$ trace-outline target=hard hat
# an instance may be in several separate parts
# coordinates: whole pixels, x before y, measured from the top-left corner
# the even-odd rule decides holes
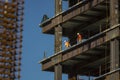
[[[66,40],[63,41],[66,42]]]
[[[79,35],[79,33],[76,34]]]

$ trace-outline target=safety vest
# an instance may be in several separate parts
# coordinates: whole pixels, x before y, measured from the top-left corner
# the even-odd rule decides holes
[[[70,43],[69,42],[65,42],[65,46],[68,47],[70,46]]]

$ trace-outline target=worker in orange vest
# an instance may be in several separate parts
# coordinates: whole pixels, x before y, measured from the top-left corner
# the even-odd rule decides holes
[[[71,46],[68,40],[67,42],[65,39],[64,44],[66,49],[67,48]]]
[[[77,33],[77,43],[81,43],[82,41],[82,35],[79,33]]]

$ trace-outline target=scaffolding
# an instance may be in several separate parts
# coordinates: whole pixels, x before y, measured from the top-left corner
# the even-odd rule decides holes
[[[24,7],[24,0],[0,0],[0,80],[20,80],[21,74],[20,76],[21,67],[20,69],[21,63],[22,46],[22,39],[23,23],[23,19],[24,11],[23,13]]]

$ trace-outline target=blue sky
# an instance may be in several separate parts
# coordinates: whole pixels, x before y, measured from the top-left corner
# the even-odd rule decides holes
[[[48,80],[53,79],[53,74],[51,74],[48,72],[42,72],[41,69],[41,65],[39,64],[38,63],[39,60],[42,60],[43,56],[43,52],[46,50],[47,53],[49,53],[49,55],[53,54],[48,52],[52,52],[53,50],[54,37],[51,35],[42,34],[41,28],[39,28],[39,24],[42,18],[43,14],[44,14],[48,13],[47,14],[52,17],[54,14],[54,7],[53,2],[55,0],[25,0],[25,8],[24,23],[23,40],[23,46],[22,63],[21,80]]]
[[[53,35],[49,35],[43,34],[41,30],[43,30],[39,27],[39,23],[40,23],[42,18],[44,14],[46,14],[50,17],[53,17],[54,15],[54,0],[25,0],[25,8],[24,23],[23,40],[23,46],[22,63],[21,80],[54,80],[54,73],[46,72],[41,71],[41,65],[37,62],[43,59],[43,54],[45,50],[47,54],[47,56],[53,55],[52,54],[54,53],[53,49],[54,51],[54,37]],[[66,79],[65,78],[67,76],[63,77],[64,79],[64,80],[68,80]],[[63,7],[66,9],[66,6]]]

